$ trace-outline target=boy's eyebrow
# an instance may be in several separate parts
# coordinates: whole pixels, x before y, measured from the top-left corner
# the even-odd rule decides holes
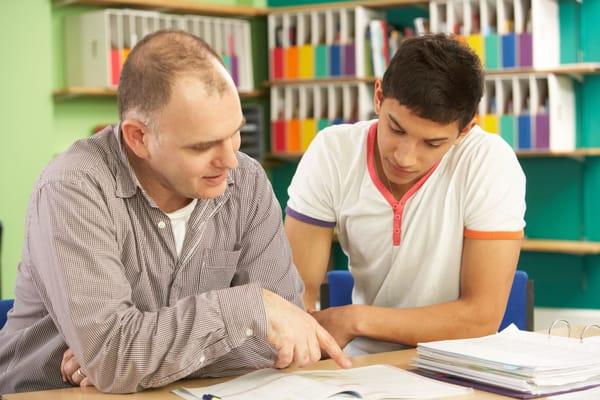
[[[390,114],[388,114],[389,119],[396,125],[399,130],[405,131],[405,130],[395,118],[395,117]],[[423,139],[428,142],[444,141],[448,140],[448,137],[438,137],[436,138],[435,138]]]
[[[219,140],[197,142],[188,145],[185,147],[192,147],[190,148],[197,147],[208,147],[218,143],[224,140],[225,139],[217,139]],[[246,124],[246,121],[244,117],[239,127],[228,137],[230,137],[234,135],[239,131],[240,131],[242,127]]]

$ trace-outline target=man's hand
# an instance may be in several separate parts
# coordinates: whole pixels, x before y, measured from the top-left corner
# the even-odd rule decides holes
[[[333,307],[320,311],[310,313],[322,327],[333,336],[340,348],[344,348],[348,343],[356,337],[353,327],[353,305],[347,306]]]
[[[62,378],[64,382],[69,382],[73,385],[77,385],[82,387],[89,386],[93,386],[89,378],[84,375],[80,368],[80,364],[76,359],[71,349],[67,349],[64,354],[62,360],[60,369]]]
[[[338,365],[344,368],[351,368],[351,361],[342,351],[334,339],[311,315],[272,292],[263,289],[263,299],[266,311],[268,326],[267,339],[276,350],[278,355],[275,367],[284,368],[289,366],[304,367],[321,359],[321,350],[328,354]]]

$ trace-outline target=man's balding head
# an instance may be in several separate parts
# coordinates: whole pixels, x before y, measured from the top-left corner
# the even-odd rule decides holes
[[[145,124],[155,125],[157,115],[170,101],[173,87],[178,78],[190,76],[197,78],[202,82],[208,95],[224,93],[232,84],[230,78],[226,73],[220,58],[202,39],[183,31],[171,30],[161,30],[145,37],[136,45],[128,56],[122,70],[118,92],[118,102],[120,119],[133,118],[142,119]]]

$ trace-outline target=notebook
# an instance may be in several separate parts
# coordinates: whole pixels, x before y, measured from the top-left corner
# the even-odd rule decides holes
[[[419,344],[417,348],[418,357],[412,362],[426,376],[457,384],[463,384],[517,398],[531,398],[586,389],[600,385],[600,337],[576,338],[552,336],[548,334],[522,331],[512,325],[501,332],[480,338],[439,341]]]
[[[386,399],[434,399],[469,394],[472,389],[441,382],[388,365],[375,365],[371,366],[341,370],[328,370],[298,371],[289,373],[274,369],[265,369],[256,371],[224,383],[200,388],[182,388],[174,390],[173,393],[187,400],[197,400],[208,394],[217,396],[223,400],[257,399],[266,400],[309,400],[332,399],[365,399],[369,400]]]

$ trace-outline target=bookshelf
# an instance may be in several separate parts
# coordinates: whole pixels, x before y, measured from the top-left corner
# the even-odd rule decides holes
[[[69,88],[54,90],[53,95],[55,101],[65,101],[84,97],[91,98],[115,98],[117,94],[117,88],[87,87],[69,87]],[[239,92],[240,98],[245,99],[258,98],[264,96],[265,92],[261,90],[254,90],[252,91],[245,91]]]
[[[578,159],[588,157],[595,157],[600,156],[600,148],[581,148],[571,151],[556,152],[550,151],[540,151],[536,150],[528,151],[517,151],[516,154],[518,158],[573,158]],[[302,157],[303,153],[269,153],[266,158],[272,161],[284,161],[291,162],[298,161]]]
[[[267,14],[267,9],[259,7],[228,5],[209,4],[208,2],[199,2],[187,0],[52,0],[53,7],[59,7],[75,5],[85,6],[114,7],[125,7],[156,10],[168,12],[198,14],[212,16],[243,17],[252,17],[263,16]]]
[[[580,79],[582,75],[596,74],[600,73],[600,63],[579,63],[581,64],[564,65],[552,68],[510,68],[499,70],[485,70],[485,77],[501,77],[510,75],[533,74],[546,74],[567,75],[574,76]],[[309,79],[284,79],[270,80],[264,83],[267,86],[276,86],[312,84],[332,84],[355,83],[373,83],[379,78],[375,77],[361,77],[341,76],[339,77]]]
[[[600,254],[600,242],[578,241],[548,240],[524,239],[522,245],[522,250],[532,252],[559,253],[578,255],[595,255]]]
[[[273,15],[288,13],[315,11],[357,7],[361,6],[376,9],[385,9],[406,6],[414,6],[416,5],[425,7],[430,2],[427,0],[368,0],[364,1],[346,1],[335,3],[317,3],[308,5],[294,6],[273,7],[268,10],[268,13]]]

